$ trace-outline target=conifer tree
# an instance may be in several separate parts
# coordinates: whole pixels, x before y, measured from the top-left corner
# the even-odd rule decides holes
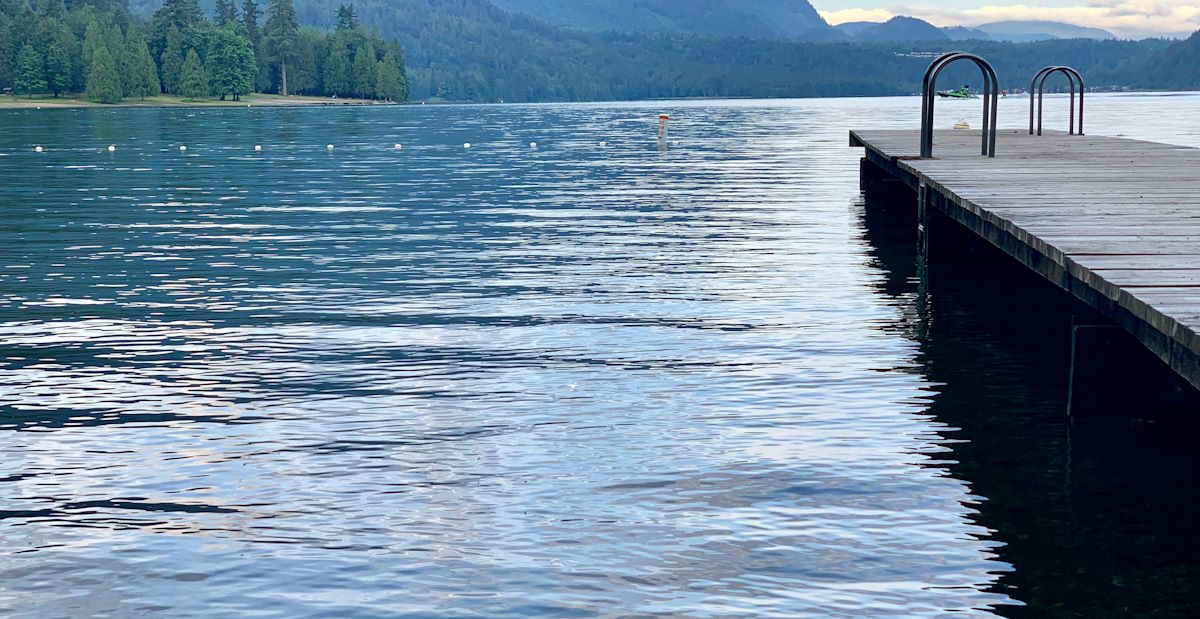
[[[354,64],[354,90],[356,95],[363,98],[372,98],[375,93],[375,80],[378,73],[377,63],[374,48],[367,43],[360,46],[356,52]]]
[[[70,60],[67,51],[56,41],[49,45],[45,62],[45,79],[47,86],[56,98],[70,88],[71,82],[71,71]]]
[[[92,101],[107,104],[118,103],[122,98],[122,90],[121,81],[118,75],[114,59],[106,47],[101,46],[95,50],[86,82],[85,97]]]
[[[215,22],[217,26],[223,28],[231,24],[239,22],[238,9],[235,0],[216,0],[215,13]]]
[[[13,62],[16,55],[13,46],[13,39],[11,29],[11,20],[4,14],[0,12],[0,84],[12,84],[14,81],[14,75],[15,71]]]
[[[394,55],[390,50],[385,53],[383,60],[378,63],[378,69],[375,92],[377,97],[383,99],[391,101],[403,101],[406,97],[406,90],[402,82],[402,77]]]
[[[180,92],[185,99],[196,101],[207,96],[211,93],[207,74],[195,50],[190,48],[182,67],[180,83]]]
[[[140,39],[134,29],[130,27],[127,32],[127,36],[107,45],[114,58],[121,83],[124,97],[136,96],[133,92],[134,86],[133,82],[135,73],[134,39]]]
[[[337,11],[337,17],[336,30],[344,32],[357,30],[359,25],[358,16],[352,4],[340,5]]]
[[[279,63],[281,82],[280,95],[288,96],[287,79],[287,65],[294,59],[298,29],[297,18],[292,0],[270,0],[268,7],[268,18],[264,34],[272,60]]]
[[[160,8],[154,13],[152,20],[158,24],[175,27],[181,30],[204,21],[204,17],[197,0],[164,0]]]
[[[242,21],[246,28],[247,34],[252,43],[255,47],[259,47],[261,33],[258,21],[262,14],[255,0],[244,0],[242,7]]]
[[[82,45],[82,57],[83,69],[85,76],[90,72],[94,55],[97,49],[105,45],[104,39],[105,37],[104,27],[94,19],[86,25],[84,39]]]
[[[131,50],[126,51],[132,59],[131,66],[131,76],[129,76],[129,88],[126,92],[127,96],[135,96],[144,100],[148,97],[159,93],[161,89],[157,73],[157,68],[151,56],[146,42],[140,37],[130,39]]]
[[[182,40],[182,36],[178,28],[173,26],[167,31],[166,42],[166,48],[163,52],[161,58],[162,77],[161,84],[165,91],[172,94],[179,94],[184,60]]]
[[[331,52],[324,65],[324,92],[329,95],[350,95],[353,91],[353,86],[350,78],[352,69],[347,48],[336,37],[331,44]]]
[[[41,57],[30,44],[25,44],[20,50],[17,60],[14,87],[14,92],[19,95],[24,93],[32,98],[33,93],[45,92],[47,84],[43,76],[43,65]]]

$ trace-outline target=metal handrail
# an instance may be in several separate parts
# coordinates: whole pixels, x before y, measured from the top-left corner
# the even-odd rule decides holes
[[[1069,134],[1075,135],[1076,122],[1075,89],[1078,82],[1079,94],[1078,121],[1078,135],[1084,135],[1084,82],[1080,73],[1071,67],[1063,66],[1048,66],[1038,72],[1031,83],[1030,94],[1030,135],[1035,135],[1035,111],[1034,104],[1035,92],[1037,101],[1036,116],[1036,135],[1042,135],[1043,105],[1045,82],[1052,74],[1061,73],[1066,76],[1070,84],[1071,101],[1070,106],[1070,113]]]
[[[959,60],[971,60],[980,68],[984,78],[983,126],[982,133],[982,156],[995,157],[999,87],[996,72],[988,62],[979,56],[964,52],[951,52],[941,56],[932,62],[925,73],[922,89],[922,114],[920,156],[924,158],[932,158],[934,109],[936,93],[935,88],[938,76],[950,64]]]

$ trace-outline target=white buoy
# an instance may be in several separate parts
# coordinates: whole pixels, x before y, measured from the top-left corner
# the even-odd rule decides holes
[[[181,145],[178,149],[182,152],[186,152],[187,148],[185,145]]]
[[[539,146],[538,145],[537,142],[531,142],[530,144],[530,148],[535,149]]]
[[[328,144],[326,149],[331,151],[334,150],[334,145],[332,144]]]
[[[394,145],[394,149],[396,150],[400,150],[402,149],[402,145],[398,143]]]
[[[111,145],[107,147],[108,152],[115,152],[116,148],[115,145]]]
[[[601,141],[599,145],[600,145],[601,148],[606,148],[607,146],[607,142],[605,141]]]
[[[37,146],[35,146],[35,152],[39,153],[43,152],[43,147],[39,145]]]
[[[465,143],[464,145],[464,149],[469,149],[471,148],[471,144],[469,143]]]
[[[262,146],[260,145],[255,145],[254,148],[255,151],[258,152],[262,151]]]

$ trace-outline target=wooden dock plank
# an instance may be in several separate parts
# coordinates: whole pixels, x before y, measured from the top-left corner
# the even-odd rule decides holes
[[[1196,386],[1200,388],[1200,183],[1195,176],[1200,167],[1200,149],[1102,136],[1070,136],[1058,131],[1032,137],[1025,131],[999,131],[995,158],[980,157],[980,131],[965,130],[935,132],[933,159],[919,159],[919,131],[851,131],[850,145],[864,147],[873,159],[900,173],[911,187],[921,183],[943,195],[946,214],[1123,326]]]

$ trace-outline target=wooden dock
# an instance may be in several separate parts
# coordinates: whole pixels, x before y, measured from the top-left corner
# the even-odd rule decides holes
[[[865,147],[863,173],[865,185],[873,174],[889,182],[898,181],[924,196],[925,207],[949,218],[1066,291],[1127,332],[1191,384],[1200,389],[1200,149],[1100,136],[1070,136],[1059,132],[1033,137],[1025,131],[1001,131],[997,137],[996,158],[980,157],[980,132],[965,130],[935,132],[934,159],[919,159],[919,131],[853,131],[850,146]]]

